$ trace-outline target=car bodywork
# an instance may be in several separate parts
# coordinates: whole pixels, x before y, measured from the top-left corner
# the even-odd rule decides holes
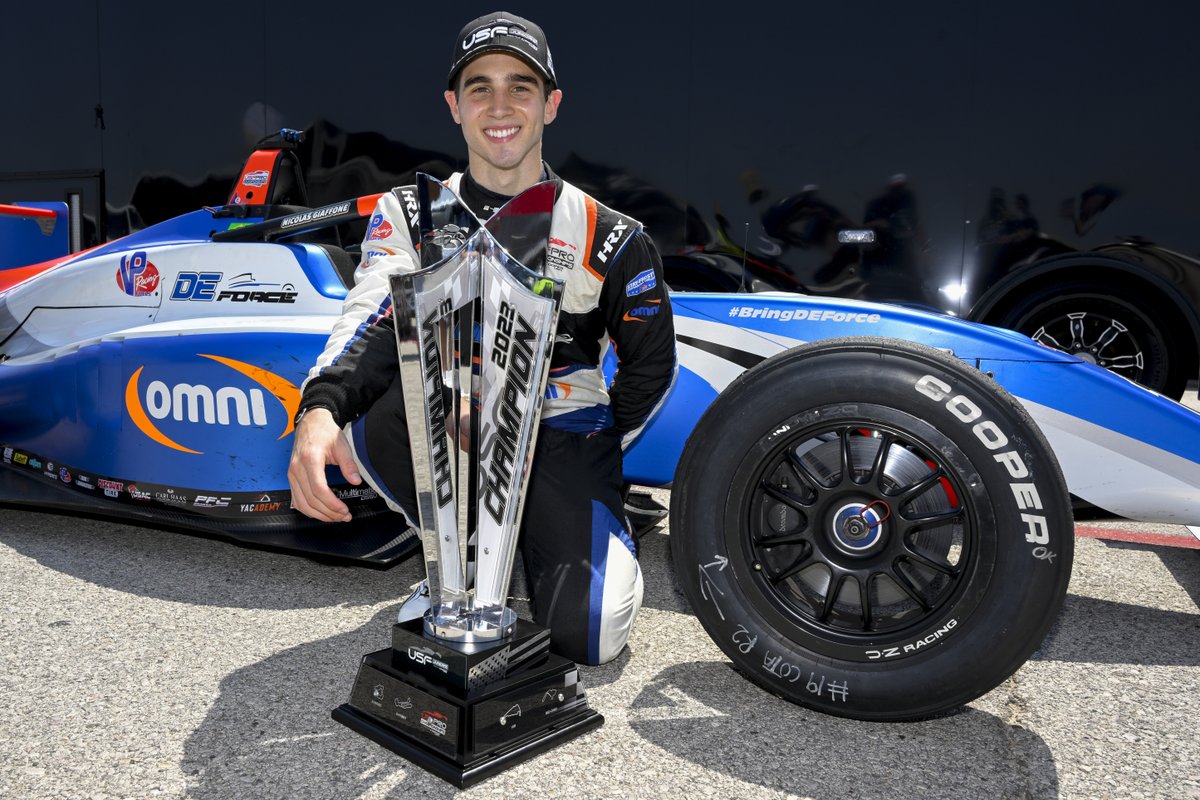
[[[252,241],[256,224],[280,234],[300,233],[371,212],[373,196],[286,215],[253,205],[199,210],[81,254],[0,272],[0,444],[0,500],[146,520],[277,547],[385,563],[409,552],[373,491],[339,482],[337,490],[356,512],[351,533],[312,523],[290,509],[286,472],[300,387],[339,312],[349,274],[344,250],[312,242]],[[1073,495],[1132,520],[1200,524],[1200,414],[1121,377],[1012,332],[909,308],[786,293],[677,294],[673,296],[680,368],[678,380],[657,417],[625,455],[626,480],[646,486],[668,486],[691,430],[709,404],[744,370],[795,345],[848,335],[910,340],[951,352],[1018,397],[1050,440]]]

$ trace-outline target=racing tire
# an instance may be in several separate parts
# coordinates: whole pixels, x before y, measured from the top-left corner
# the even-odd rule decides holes
[[[1017,301],[996,324],[1021,332],[1042,343],[1097,364],[1173,399],[1182,398],[1190,372],[1178,350],[1170,347],[1172,337],[1159,303],[1153,302],[1135,290],[1085,282],[1077,282],[1064,285],[1051,285],[1035,291]]]
[[[874,338],[824,340],[779,354],[741,375],[709,407],[686,444],[672,487],[670,542],[676,575],[702,626],[743,675],[774,694],[825,713],[866,720],[916,720],[952,710],[993,689],[1015,672],[1040,645],[1060,611],[1070,576],[1074,539],[1070,497],[1053,452],[1027,412],[998,385],[952,356],[919,344]]]

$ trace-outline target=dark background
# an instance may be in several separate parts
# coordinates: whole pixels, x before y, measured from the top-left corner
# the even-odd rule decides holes
[[[1084,3],[863,2],[851,4],[686,3],[526,4],[512,8],[546,28],[565,97],[559,118],[546,132],[545,156],[558,172],[646,223],[665,254],[721,245],[778,263],[809,284],[832,257],[812,216],[803,216],[786,236],[763,222],[770,208],[808,191],[853,225],[867,224],[867,209],[898,172],[907,178],[912,251],[898,258],[926,284],[926,299],[954,308],[936,288],[987,269],[998,245],[981,226],[998,207],[1069,249],[1085,249],[1135,234],[1192,256],[1200,252],[1196,215],[1199,50],[1193,45],[1200,13],[1193,4],[1102,2]],[[483,4],[213,2],[181,6],[141,1],[64,0],[53,5],[22,3],[6,7],[0,43],[9,63],[0,134],[0,175],[55,170],[104,170],[109,237],[202,204],[220,204],[256,139],[283,126],[309,130],[304,152],[313,205],[388,188],[422,168],[441,174],[460,164],[465,149],[441,97],[455,35],[465,21],[495,7]],[[100,207],[94,180],[0,180],[0,200],[58,199],[67,184],[82,186],[93,218]],[[1102,198],[1099,213],[1083,213],[1090,199]],[[1029,198],[1017,214],[1016,195]]]

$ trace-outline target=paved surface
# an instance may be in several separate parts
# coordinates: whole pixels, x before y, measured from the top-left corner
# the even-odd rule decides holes
[[[419,577],[420,565],[410,562],[387,572],[339,567],[151,529],[0,510],[0,798],[322,798],[449,797],[454,790],[329,720],[329,710],[347,699],[358,656],[384,645],[398,594]],[[836,719],[795,707],[762,692],[734,673],[691,615],[671,576],[667,534],[654,532],[643,540],[647,598],[627,654],[611,665],[583,670],[592,705],[607,717],[601,729],[467,792],[468,797],[854,797],[1195,797],[1200,798],[1200,758],[1195,731],[1200,709],[1200,551],[1079,538],[1073,580],[1060,622],[1042,648],[1012,679],[957,714],[917,724],[873,724]],[[1088,527],[1131,528],[1128,523],[1088,522]],[[1183,530],[1158,526],[1149,529],[1180,536]]]
[[[422,567],[415,560],[388,571],[338,567],[152,529],[0,509],[0,798],[445,798],[458,792],[330,720],[328,710],[346,700],[359,655],[384,646],[398,597],[419,578]],[[627,652],[614,664],[583,670],[592,705],[607,717],[603,728],[463,793],[468,797],[604,797],[1027,798],[1200,798],[1200,550],[1079,537],[1073,578],[1061,619],[1041,649],[1012,679],[956,714],[916,724],[857,723],[810,712],[766,694],[737,675],[701,630],[673,579],[665,530],[642,539],[647,598]],[[1183,528],[1087,520],[1085,528],[1158,533],[1189,540]]]

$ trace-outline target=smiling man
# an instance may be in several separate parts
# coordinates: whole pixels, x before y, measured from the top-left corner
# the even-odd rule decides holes
[[[615,658],[625,645],[641,603],[642,581],[633,538],[623,513],[621,451],[636,438],[664,397],[675,374],[673,322],[660,258],[640,223],[603,205],[554,174],[541,158],[544,128],[556,119],[562,98],[545,34],[538,25],[510,13],[493,13],[468,23],[455,42],[445,99],[454,120],[461,128],[468,152],[468,168],[446,181],[480,219],[485,220],[515,195],[544,180],[555,182],[555,202],[545,272],[566,282],[519,540],[532,597],[535,621],[550,628],[554,650],[580,663],[597,664]],[[363,244],[363,258],[335,329],[304,386],[289,474],[296,509],[325,521],[348,521],[349,510],[326,483],[325,466],[334,463],[354,485],[365,479],[412,526],[418,518],[388,290],[389,274],[417,269],[414,187],[399,187],[381,197]],[[609,387],[600,366],[610,340],[618,356],[618,372]],[[429,606],[419,589],[400,609],[401,619],[416,617]]]

